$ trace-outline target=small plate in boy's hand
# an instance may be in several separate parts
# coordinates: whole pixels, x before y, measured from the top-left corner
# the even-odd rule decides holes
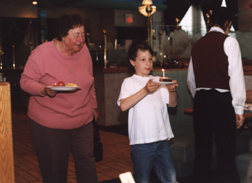
[[[161,85],[169,85],[177,83],[175,82],[164,82],[154,81],[152,82],[157,83]]]

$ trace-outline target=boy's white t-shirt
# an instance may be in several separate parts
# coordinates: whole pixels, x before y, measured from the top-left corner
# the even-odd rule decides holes
[[[134,106],[129,109],[128,118],[128,131],[129,135],[130,145],[148,143],[154,142],[162,140],[169,139],[174,137],[170,124],[167,107],[167,105],[169,102],[169,93],[167,87],[161,86],[155,93],[149,94],[141,100]],[[138,75],[134,75],[123,80],[120,94],[117,103],[120,107],[120,100],[128,97],[136,93],[144,87],[149,80],[149,79],[153,79],[153,81],[158,81],[160,77],[156,76],[143,77]]]

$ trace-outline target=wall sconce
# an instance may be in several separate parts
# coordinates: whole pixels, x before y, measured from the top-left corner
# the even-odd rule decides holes
[[[209,31],[210,27],[210,16],[207,12],[206,14],[207,22],[207,33]]]
[[[15,63],[15,47],[16,46],[12,45],[12,52],[13,66],[14,71],[16,66]]]
[[[151,47],[152,47],[152,39],[153,41],[152,36],[152,16],[156,11],[156,6],[152,5],[153,4],[152,0],[143,0],[142,4],[145,6],[141,6],[138,8],[140,13],[147,17],[148,21],[147,19],[147,32],[148,42]]]
[[[210,29],[210,17],[212,14],[212,10],[209,10],[209,13],[206,13],[207,23],[207,33]]]
[[[107,58],[107,41],[106,34],[106,30],[103,30],[104,40],[104,67],[106,70],[108,61]]]
[[[176,24],[176,29],[178,30],[179,29],[179,25],[180,19],[179,18],[175,18]]]

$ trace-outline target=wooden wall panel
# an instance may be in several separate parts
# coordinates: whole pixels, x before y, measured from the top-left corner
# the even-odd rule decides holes
[[[15,182],[14,169],[14,163],[13,146],[12,125],[11,105],[10,84],[6,82],[0,82],[0,182],[3,183],[13,183]]]

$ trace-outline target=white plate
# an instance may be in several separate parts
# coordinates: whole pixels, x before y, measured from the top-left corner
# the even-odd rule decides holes
[[[74,91],[78,89],[80,89],[80,87],[76,86],[78,87],[73,87],[59,86],[45,86],[48,88],[55,91]]]
[[[154,81],[152,81],[161,85],[169,85],[177,83],[175,82],[164,82]]]

